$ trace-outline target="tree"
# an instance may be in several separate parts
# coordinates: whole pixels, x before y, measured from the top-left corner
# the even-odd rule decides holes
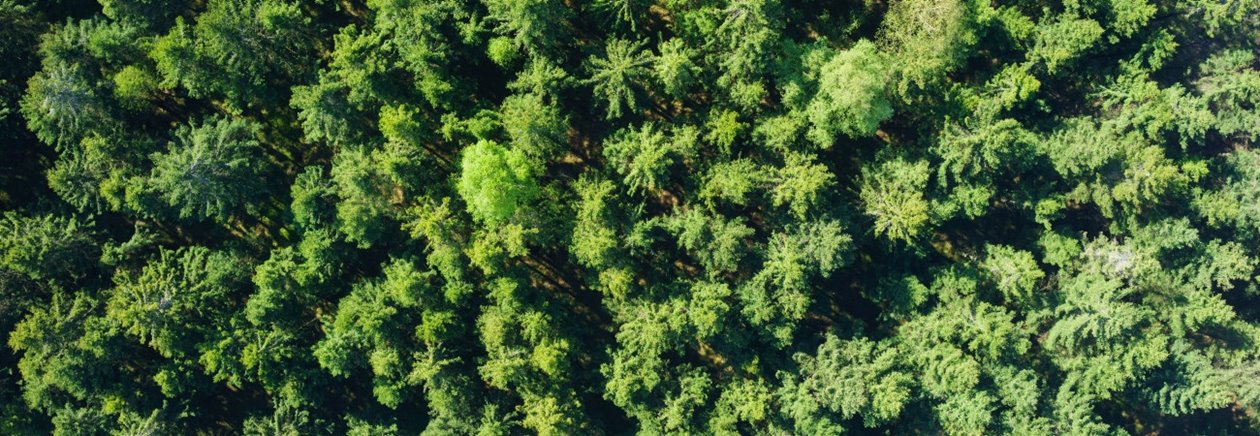
[[[892,59],[901,76],[901,90],[903,94],[910,83],[923,87],[948,73],[963,61],[970,46],[976,42],[976,38],[971,8],[967,2],[959,0],[941,1],[911,0],[899,0],[891,3],[879,31],[880,42]]]
[[[810,124],[809,137],[820,147],[830,147],[838,133],[842,133],[851,137],[861,137],[873,135],[880,123],[892,115],[892,109],[885,93],[888,82],[885,63],[871,42],[863,40],[851,48],[835,55],[824,65],[819,73],[819,91],[810,102],[807,111]]]
[[[927,186],[929,175],[929,167],[926,161],[910,162],[899,158],[863,169],[860,195],[865,207],[865,212],[874,219],[874,230],[877,235],[885,236],[894,241],[910,242],[921,236],[929,223],[929,207],[923,192]]]
[[[52,284],[73,285],[76,281],[89,278],[95,268],[101,249],[93,237],[94,225],[76,218],[51,215],[25,217],[13,212],[6,212],[0,222],[0,230],[6,237],[0,241],[0,267],[25,275],[32,280]]]
[[[387,100],[402,87],[397,81],[397,70],[390,58],[383,56],[382,48],[386,42],[383,35],[347,27],[334,36],[335,47],[328,67],[320,71],[316,82],[293,87],[290,105],[299,111],[298,116],[303,128],[304,138],[310,141],[323,141],[332,146],[357,146],[370,143],[370,127],[374,122],[370,115],[380,110],[383,100]]]
[[[1255,199],[1260,195],[1255,189],[1256,185],[1254,181],[1260,174],[1256,174],[1256,167],[1254,163],[1260,160],[1260,155],[1250,151],[1240,151],[1229,156],[1223,163],[1228,169],[1222,173],[1224,181],[1220,189],[1204,192],[1198,199],[1196,206],[1211,225],[1231,225],[1239,232],[1250,237],[1260,230],[1260,213],[1255,209],[1256,205]]]
[[[679,97],[686,95],[687,91],[694,85],[700,72],[700,68],[695,64],[693,50],[687,46],[684,40],[676,38],[662,42],[658,47],[661,53],[655,57],[654,68],[655,75],[658,81],[663,84],[665,91],[672,96]]]
[[[150,0],[103,0],[101,4],[102,13],[111,18],[119,21],[136,24],[142,27],[154,29],[162,29],[171,24],[175,18],[192,10],[193,6],[190,2],[176,2],[172,4],[167,4]]]
[[[278,0],[215,0],[208,2],[206,11],[199,15],[195,25],[190,26],[182,18],[178,18],[168,34],[157,40],[150,54],[163,78],[163,85],[167,87],[181,86],[195,97],[224,98],[238,110],[263,101],[269,102],[287,95],[287,87],[273,85],[290,83],[312,73],[312,65],[306,61],[316,48],[316,33],[304,11],[298,5]]]
[[[30,80],[28,92],[22,101],[22,110],[30,129],[45,143],[55,146],[60,150],[67,150],[92,132],[110,132],[119,127],[111,114],[112,110],[108,103],[89,82],[86,72],[74,64],[56,63],[47,67]]]
[[[815,290],[810,288],[813,277],[829,277],[833,271],[848,262],[847,254],[851,247],[852,239],[844,230],[842,224],[836,221],[813,221],[794,226],[771,236],[761,269],[734,291],[743,306],[741,312],[750,324],[761,328],[759,333],[770,340],[770,346],[783,347],[788,342],[813,302]]]
[[[714,42],[722,48],[710,62],[716,65],[721,73],[717,82],[735,106],[745,110],[752,110],[766,97],[767,89],[764,80],[769,68],[777,59],[777,53],[773,46],[780,35],[781,5],[777,0],[738,0],[731,2],[722,12],[722,22],[717,27]]]
[[[549,54],[567,33],[567,22],[573,13],[562,4],[545,0],[516,1],[512,0],[483,0],[490,19],[497,23],[496,31],[509,35],[517,48],[535,54]]]
[[[650,54],[642,53],[643,43],[617,39],[607,41],[604,57],[593,57],[588,59],[586,67],[591,76],[588,80],[593,86],[594,93],[606,105],[606,118],[611,120],[621,116],[624,109],[637,113],[640,107],[638,103],[642,87],[649,77],[652,58]]]
[[[878,344],[863,340],[842,340],[829,334],[815,355],[800,353],[795,357],[801,366],[801,372],[781,374],[787,379],[778,394],[783,408],[782,413],[792,421],[796,430],[806,432],[844,432],[843,421],[861,415],[866,427],[874,427],[898,416],[911,397],[912,377],[908,374],[897,369],[897,349],[881,348]]]
[[[1229,51],[1214,56],[1201,65],[1204,74],[1199,83],[1203,96],[1212,108],[1216,118],[1215,128],[1225,135],[1248,135],[1252,141],[1260,139],[1260,122],[1254,110],[1247,109],[1256,107],[1257,91],[1260,87],[1260,74],[1253,69],[1248,69],[1247,65],[1254,64],[1255,56],[1242,51]]]
[[[787,156],[786,166],[778,169],[776,185],[771,192],[772,204],[777,207],[787,205],[793,214],[799,219],[805,219],[811,208],[817,210],[820,202],[819,195],[835,184],[835,176],[826,166],[819,163],[809,161],[805,155],[792,154]]]
[[[1016,170],[1021,169],[1023,160],[1029,156],[1037,139],[1035,135],[1023,128],[1017,121],[1010,119],[1003,119],[972,128],[954,125],[946,127],[942,132],[934,151],[941,158],[942,163],[938,170],[939,177],[944,181],[983,180],[986,175],[992,177],[1007,169]]]
[[[15,1],[0,2],[0,39],[16,42],[0,47],[0,58],[5,59],[5,63],[0,69],[0,131],[1,153],[5,157],[0,165],[0,204],[0,208],[14,209],[18,204],[33,200],[35,196],[28,185],[38,183],[46,158],[43,147],[35,135],[25,127],[29,124],[22,113],[22,101],[32,75],[40,66],[38,43],[46,25],[45,17],[32,7]],[[4,424],[0,424],[1,432]]]
[[[615,205],[615,193],[616,185],[610,181],[587,176],[574,185],[580,200],[577,211],[570,250],[580,263],[593,268],[599,268],[614,262],[613,253],[618,246],[617,229],[611,217],[610,209]]]
[[[513,149],[520,150],[539,166],[555,158],[563,153],[567,140],[568,121],[554,104],[548,104],[538,94],[524,94],[505,99],[501,110],[503,127],[512,141]]]
[[[531,59],[529,63],[508,86],[512,90],[520,93],[533,94],[538,96],[554,98],[558,96],[560,92],[568,89],[573,85],[574,79],[565,70],[546,58],[536,57]]]
[[[118,323],[125,332],[138,338],[141,343],[152,347],[167,358],[187,359],[196,357],[196,348],[219,333],[214,323],[231,312],[230,302],[245,291],[248,264],[226,253],[216,252],[200,247],[177,251],[164,251],[137,273],[123,271],[114,278],[118,286],[113,289],[106,304],[106,314]]]
[[[47,306],[34,308],[16,327],[8,341],[9,346],[23,355],[17,366],[27,384],[22,397],[32,408],[53,416],[53,423],[57,430],[71,432],[76,425],[87,425],[95,432],[103,431],[108,425],[102,410],[86,406],[113,398],[143,407],[142,398],[155,393],[151,373],[145,374],[135,367],[139,350],[125,341],[114,324],[99,315],[100,302],[83,292],[54,296]],[[83,415],[89,415],[86,424]],[[131,408],[124,406],[122,413]]]
[[[460,358],[454,353],[464,347],[446,342],[463,333],[463,329],[450,301],[443,298],[438,288],[431,284],[432,273],[417,271],[409,260],[396,260],[385,266],[385,279],[379,282],[361,283],[338,303],[336,318],[326,326],[328,334],[317,346],[315,353],[323,367],[339,377],[347,377],[368,369],[373,380],[372,389],[377,401],[393,409],[408,400],[409,392],[420,393],[419,386],[429,383],[428,398],[434,403],[433,418],[449,420],[453,425],[462,416],[471,412],[477,398],[441,390],[449,388],[466,389],[470,387],[451,385],[452,377],[458,374],[456,363]],[[467,422],[456,427],[469,429]]]
[[[696,210],[688,210],[668,218],[663,226],[677,237],[677,244],[695,258],[711,278],[726,272],[732,272],[739,268],[741,258],[746,255],[743,241],[753,234],[753,229],[749,227],[740,219],[727,220],[719,216],[706,216]]]
[[[1000,292],[1010,301],[1019,302],[1031,299],[1038,281],[1046,275],[1038,266],[1030,253],[1016,250],[1008,246],[997,245],[988,247],[983,267],[991,276]]]
[[[414,86],[424,97],[431,106],[440,107],[447,105],[450,100],[449,96],[461,85],[452,75],[450,58],[460,54],[454,49],[458,42],[449,37],[451,24],[457,20],[465,19],[468,14],[453,1],[421,2],[385,2],[369,3],[376,14],[373,20],[374,32],[387,43],[394,46],[403,67],[415,77]]]
[[[604,154],[617,172],[623,175],[625,184],[635,191],[654,191],[662,189],[669,178],[669,170],[675,162],[676,156],[689,153],[685,148],[686,140],[681,136],[676,140],[670,141],[665,132],[661,131],[652,124],[645,124],[638,129],[628,129],[617,132],[604,147]]]
[[[480,374],[490,387],[519,394],[523,401],[516,409],[524,416],[521,422],[524,426],[541,434],[560,434],[585,427],[587,419],[571,385],[565,382],[572,375],[569,370],[574,364],[576,344],[559,329],[560,321],[544,300],[532,290],[523,288],[510,279],[500,278],[488,284],[489,304],[477,319],[477,330],[488,355],[479,368]]]
[[[594,9],[607,16],[606,20],[616,26],[623,26],[632,30],[636,30],[638,22],[641,16],[646,14],[647,10],[652,4],[644,0],[597,0],[593,5]]]
[[[772,176],[765,169],[758,166],[754,161],[747,159],[741,159],[713,165],[708,171],[699,196],[712,208],[718,199],[736,205],[748,205],[751,194],[763,189]]]
[[[520,208],[524,206],[538,194],[538,188],[534,179],[534,170],[523,152],[515,149],[509,150],[493,142],[481,141],[464,150],[458,184],[458,192],[468,206],[469,213],[476,219],[490,225],[504,223],[513,217]]]
[[[247,121],[225,118],[214,118],[179,128],[168,152],[153,155],[154,166],[150,183],[159,191],[170,206],[175,208],[181,218],[207,219],[224,222],[233,216],[254,212],[260,198],[265,198],[267,186],[262,179],[267,169],[258,141],[259,127]]]
[[[1064,16],[1059,21],[1042,26],[1038,26],[1035,45],[1030,54],[1031,58],[1044,63],[1045,67],[1049,72],[1053,73],[1059,70],[1060,66],[1077,57],[1092,46],[1101,38],[1103,31],[1102,27],[1095,21],[1087,18],[1071,18]]]

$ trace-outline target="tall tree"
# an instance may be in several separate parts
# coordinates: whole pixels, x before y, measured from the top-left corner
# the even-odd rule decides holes
[[[213,118],[200,123],[181,127],[167,152],[153,156],[154,166],[150,183],[183,218],[207,219],[222,222],[233,216],[242,216],[255,210],[260,199],[266,198],[267,185],[264,178],[268,166],[261,153],[258,139],[259,127],[247,121],[225,118]]]

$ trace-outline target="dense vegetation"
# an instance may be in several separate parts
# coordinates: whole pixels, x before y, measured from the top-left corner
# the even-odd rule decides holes
[[[1260,431],[1260,150],[1260,0],[112,0],[0,0],[0,434],[757,434],[869,432],[904,434],[1240,434]]]

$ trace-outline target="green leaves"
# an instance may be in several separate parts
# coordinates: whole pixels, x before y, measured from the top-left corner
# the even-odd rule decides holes
[[[559,327],[557,316],[539,301],[532,290],[524,289],[509,279],[499,279],[489,283],[490,305],[484,308],[477,320],[479,336],[487,351],[487,357],[478,368],[484,380],[495,388],[518,392],[524,400],[517,410],[525,415],[522,424],[541,434],[555,434],[568,432],[581,427],[586,420],[571,385],[565,381],[574,375],[569,371],[573,367],[577,345]]]
[[[16,326],[7,343],[13,350],[24,353],[17,367],[29,385],[23,392],[24,399],[36,410],[61,406],[66,397],[84,400],[102,395],[99,384],[108,380],[96,377],[123,377],[118,368],[100,364],[101,357],[94,352],[99,345],[115,345],[107,332],[96,332],[107,340],[79,341],[87,335],[88,319],[94,319],[99,302],[84,293],[54,296],[47,306],[33,308],[28,316]],[[106,348],[98,351],[109,351],[112,358],[119,351]],[[93,323],[105,327],[98,321]]]
[[[262,179],[266,166],[259,153],[258,127],[248,121],[219,118],[182,128],[177,134],[177,138],[167,153],[153,156],[154,166],[151,183],[182,218],[208,219],[223,222],[233,215],[251,211],[257,199],[265,195],[265,185]]]
[[[819,91],[810,102],[806,112],[811,126],[808,135],[819,147],[826,148],[832,144],[837,134],[843,134],[852,137],[864,137],[873,135],[881,122],[892,116],[892,110],[886,92],[889,77],[884,59],[876,50],[875,45],[863,39],[851,48],[836,54],[824,65],[819,73]]]
[[[743,219],[726,220],[719,217],[708,217],[697,211],[690,211],[671,217],[666,221],[665,226],[668,230],[677,235],[678,245],[691,254],[710,275],[715,275],[736,270],[739,266],[739,261],[745,254],[743,241],[753,234],[754,230],[746,225]]]
[[[566,149],[568,122],[562,115],[558,108],[545,102],[539,94],[526,94],[506,98],[501,109],[503,127],[510,138],[514,149],[520,150],[539,166],[562,154]]]
[[[845,341],[828,334],[815,355],[799,354],[795,356],[801,367],[799,380],[790,375],[780,395],[785,406],[784,413],[794,420],[797,431],[838,430],[843,421],[860,416],[867,427],[874,427],[897,417],[911,397],[910,387],[911,375],[897,370],[897,355],[895,350],[877,348],[876,344],[862,339]]]
[[[908,84],[912,83],[919,87],[925,87],[956,68],[964,59],[970,46],[976,42],[976,31],[970,4],[960,0],[935,1],[927,0],[900,0],[891,2],[878,34],[881,45],[889,54],[894,67],[901,76],[901,92],[905,94]]]
[[[983,180],[996,176],[1009,169],[1020,169],[1031,153],[1037,140],[1036,136],[1024,128],[1014,119],[1003,119],[992,122],[986,122],[977,128],[971,128],[955,125],[946,126],[941,133],[938,145],[932,149],[943,161],[938,171],[942,179],[958,182]]]
[[[606,118],[610,120],[621,116],[624,110],[636,113],[641,109],[638,103],[640,91],[650,74],[649,66],[652,61],[651,55],[643,52],[643,43],[617,39],[607,41],[604,57],[593,57],[587,60],[586,67],[591,76],[588,81],[592,84],[595,95],[603,101],[606,107]]]
[[[23,398],[0,405],[0,433],[269,434],[975,434],[1252,433],[1260,424],[1257,281],[1260,208],[1256,64],[1257,6],[1247,1],[1072,0],[1057,4],[960,0],[821,1],[556,0],[179,1],[127,0],[0,2],[0,99],[0,339],[0,398]]]
[[[987,247],[983,268],[989,273],[998,289],[1009,301],[1018,302],[1025,301],[1031,298],[1037,284],[1045,275],[1030,253],[1016,250],[1011,247],[998,245]]]
[[[335,318],[325,327],[329,333],[315,348],[321,366],[338,376],[348,377],[366,369],[373,375],[373,393],[382,404],[394,408],[405,402],[413,387],[429,382],[451,362],[445,353],[446,342],[461,332],[458,319],[431,282],[432,274],[418,271],[410,260],[396,260],[384,265],[384,280],[356,284],[352,292],[338,303]]]
[[[656,57],[653,68],[657,79],[663,84],[664,89],[667,93],[676,97],[682,97],[695,83],[700,73],[700,68],[695,64],[693,50],[686,45],[686,41],[679,39],[671,39],[663,42],[659,45],[660,55]]]
[[[9,211],[0,220],[0,233],[5,236],[0,242],[0,267],[26,275],[31,280],[53,284],[70,284],[79,279],[86,278],[96,264],[100,250],[93,238],[93,225],[72,217],[62,217],[51,215],[24,217]]]
[[[615,25],[622,25],[633,30],[637,27],[637,23],[646,12],[651,2],[643,0],[598,0],[593,3],[594,9],[607,16],[607,20]]]
[[[577,207],[577,213],[570,250],[580,263],[589,267],[601,267],[612,263],[614,251],[620,244],[616,228],[608,216],[613,215],[611,209],[616,205],[614,196],[615,186],[611,181],[597,179],[589,176],[581,179],[573,185],[581,201]]]
[[[778,169],[778,179],[776,185],[771,192],[771,200],[773,205],[777,207],[786,205],[798,219],[805,219],[810,211],[820,209],[822,205],[822,197],[835,183],[835,175],[823,164],[811,161],[805,155],[797,154],[792,154],[787,157],[785,166]]]
[[[534,179],[534,168],[523,153],[514,149],[509,150],[493,142],[482,141],[464,150],[458,184],[458,192],[468,206],[469,213],[477,220],[492,225],[506,222],[516,214],[518,210],[538,194],[538,188]]]
[[[1214,55],[1200,66],[1205,71],[1199,83],[1204,98],[1212,109],[1216,119],[1215,128],[1225,135],[1249,136],[1253,141],[1260,137],[1260,119],[1255,110],[1260,93],[1260,73],[1247,65],[1254,65],[1255,56],[1243,51],[1229,51]]]
[[[863,169],[860,196],[865,206],[865,213],[874,219],[874,232],[895,241],[911,242],[922,235],[929,222],[929,206],[924,196],[929,176],[929,167],[926,161],[908,162],[902,159],[896,159]]]
[[[1098,42],[1102,35],[1103,29],[1096,21],[1086,18],[1072,18],[1065,16],[1058,21],[1038,26],[1038,31],[1035,37],[1034,48],[1029,52],[1030,59],[1042,62],[1050,73],[1054,73],[1070,61],[1080,56]]]
[[[665,188],[671,167],[677,162],[677,157],[689,155],[686,132],[682,132],[672,140],[666,136],[666,132],[662,131],[652,124],[646,124],[637,129],[627,129],[619,132],[605,145],[604,154],[617,172],[624,176],[624,182],[634,191],[657,191]]]
[[[118,283],[106,305],[108,316],[116,320],[126,332],[168,357],[184,357],[200,342],[217,332],[212,323],[224,317],[233,298],[243,292],[246,281],[243,268],[248,267],[225,253],[218,253],[199,247],[176,252],[162,251],[159,258],[147,265],[137,274],[123,272],[114,279]]]
[[[189,24],[179,16],[170,32],[157,40],[150,54],[163,78],[163,87],[183,86],[193,97],[225,97],[237,111],[263,102],[274,104],[276,99],[287,94],[287,85],[312,73],[312,65],[306,60],[316,49],[317,35],[304,11],[295,4],[279,0],[216,0],[207,2],[207,10],[198,16],[195,24]]]
[[[56,146],[60,150],[65,150],[93,131],[110,131],[117,128],[106,100],[91,86],[83,68],[73,64],[57,62],[47,67],[31,79],[29,91],[22,100],[22,111],[27,120],[27,126],[45,143]]]
[[[717,83],[732,104],[745,111],[751,111],[759,105],[769,92],[763,78],[779,56],[775,48],[782,22],[782,5],[777,0],[737,0],[731,2],[720,14],[721,23],[717,27],[714,42],[722,48],[710,62],[715,65],[720,73]]]
[[[497,24],[496,30],[511,37],[517,48],[536,54],[549,54],[565,37],[567,33],[566,21],[570,18],[572,12],[562,4],[544,0],[528,0],[524,1],[508,0],[482,0],[489,14],[488,18]]]

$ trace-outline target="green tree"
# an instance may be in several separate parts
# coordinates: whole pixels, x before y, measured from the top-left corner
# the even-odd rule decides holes
[[[0,222],[0,231],[5,237],[0,242],[0,267],[25,275],[32,280],[53,284],[60,283],[68,285],[89,277],[94,270],[101,250],[93,235],[94,231],[92,223],[71,217],[48,215],[26,217],[13,212],[6,212]]]
[[[657,80],[663,84],[664,89],[667,93],[676,97],[683,97],[699,78],[700,69],[695,63],[693,50],[688,47],[683,39],[674,38],[663,42],[658,46],[660,53],[654,60],[654,70]]]
[[[962,0],[937,1],[919,0],[901,0],[892,2],[879,30],[880,40],[901,76],[901,86],[903,93],[909,83],[923,87],[942,77],[958,66],[964,59],[971,45],[976,42],[976,32],[971,4]]]
[[[1058,21],[1038,27],[1035,39],[1035,47],[1029,53],[1031,58],[1044,63],[1046,69],[1052,73],[1058,71],[1061,65],[1079,56],[1091,47],[1101,38],[1103,31],[1102,27],[1095,21],[1087,18],[1071,18],[1064,16]]]
[[[531,53],[548,54],[559,44],[568,33],[567,22],[573,13],[561,3],[544,0],[515,1],[511,0],[482,0],[489,14],[488,18],[497,24],[496,31],[510,36],[518,49],[522,49]]]
[[[929,205],[924,195],[929,177],[929,167],[926,161],[909,162],[900,158],[863,169],[860,195],[865,207],[865,213],[874,219],[874,230],[877,235],[885,236],[894,241],[910,242],[921,236],[930,222]]]
[[[117,285],[110,293],[106,306],[107,316],[116,321],[123,330],[168,358],[187,359],[196,357],[198,346],[211,339],[219,333],[214,323],[232,313],[230,302],[246,291],[249,264],[227,253],[211,251],[200,246],[174,252],[162,250],[157,257],[137,273],[122,271],[114,278]]]
[[[807,111],[810,124],[809,137],[821,147],[828,147],[834,142],[836,135],[842,133],[851,137],[871,136],[883,121],[892,116],[892,109],[885,93],[888,81],[885,63],[877,52],[873,43],[863,40],[851,48],[836,54],[824,65],[819,73],[819,91],[810,102]]]
[[[625,109],[636,114],[640,108],[639,101],[643,86],[650,76],[651,55],[643,52],[643,43],[617,39],[607,41],[604,57],[589,58],[586,65],[591,76],[588,80],[593,86],[594,94],[606,105],[606,118],[611,120],[620,117]]]
[[[555,105],[546,103],[538,94],[526,94],[505,98],[501,111],[503,127],[510,138],[513,149],[520,150],[535,162],[545,163],[561,155],[567,147],[568,121]]]
[[[153,155],[154,166],[150,183],[183,218],[209,219],[224,222],[230,217],[254,212],[260,199],[265,198],[267,185],[263,179],[268,166],[261,154],[258,140],[259,128],[248,121],[224,118],[215,118],[199,123],[181,127],[168,152]]]
[[[720,73],[717,83],[735,106],[748,110],[757,107],[769,92],[764,80],[771,66],[778,58],[775,44],[780,35],[782,19],[782,5],[777,0],[737,0],[730,3],[721,14],[722,20],[716,29],[714,41],[721,49],[712,55],[712,62]]]
[[[638,191],[642,190],[653,191],[666,188],[665,184],[669,179],[669,171],[680,155],[691,154],[685,149],[687,140],[683,134],[671,141],[665,133],[652,124],[645,124],[638,129],[628,129],[617,132],[604,147],[604,154],[617,172],[623,175],[625,184],[633,190]]]
[[[482,141],[467,148],[463,153],[458,183],[458,192],[468,206],[469,213],[476,219],[490,225],[506,222],[516,215],[517,211],[538,195],[538,188],[535,180],[534,169],[523,152],[516,149],[509,150],[494,142]]]
[[[37,134],[40,140],[61,150],[67,150],[92,132],[110,132],[120,127],[111,114],[113,110],[109,103],[91,83],[81,66],[59,62],[47,66],[31,79],[28,92],[22,101],[22,111],[27,120],[28,128]]]
[[[170,32],[156,41],[150,54],[163,78],[163,85],[167,87],[181,86],[195,97],[225,98],[237,109],[285,96],[287,91],[285,85],[312,73],[312,65],[307,61],[317,47],[316,30],[311,27],[310,19],[298,5],[280,0],[214,0],[208,2],[206,11],[200,14],[193,26],[178,17]]]
[[[784,373],[785,382],[778,394],[783,414],[792,421],[794,430],[804,432],[844,432],[844,421],[860,415],[866,427],[874,427],[897,417],[911,398],[912,375],[898,370],[897,351],[865,340],[841,340],[829,334],[814,356],[802,353],[795,356],[801,367],[800,373]]]

